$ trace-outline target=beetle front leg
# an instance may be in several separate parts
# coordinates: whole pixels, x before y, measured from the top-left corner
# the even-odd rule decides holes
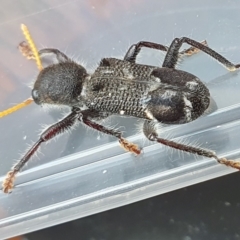
[[[72,60],[69,58],[63,53],[57,49],[48,48],[44,48],[44,49],[39,50],[39,56],[42,58],[47,56],[51,56],[51,55],[55,56],[56,59],[58,63],[64,62],[68,62]]]
[[[80,116],[78,120],[82,122],[89,127],[94,129],[105,134],[107,134],[111,136],[113,136],[119,139],[120,146],[127,151],[131,152],[137,155],[138,155],[142,152],[141,151],[137,145],[128,141],[124,138],[122,137],[122,133],[119,131],[115,130],[112,128],[108,128],[101,125],[89,119],[89,113],[88,111],[84,112],[84,111],[82,112],[83,116]]]
[[[4,193],[10,193],[14,185],[14,182],[16,175],[31,158],[36,152],[42,143],[48,141],[61,133],[65,132],[73,126],[81,113],[79,109],[73,109],[71,113],[66,117],[60,121],[49,127],[41,134],[39,139],[30,149],[23,157],[20,161],[17,162],[7,174],[2,184],[2,189]]]
[[[143,130],[144,135],[151,141],[157,142],[169,147],[186,152],[190,153],[195,154],[209,158],[213,158],[217,160],[220,163],[233,168],[240,170],[240,163],[239,161],[231,160],[224,158],[219,158],[214,151],[213,151],[206,149],[191,146],[175,142],[175,141],[168,140],[163,138],[159,138],[156,129],[154,122],[145,121],[144,123]]]
[[[38,55],[39,53],[40,58],[42,58],[53,55],[57,61],[58,63],[63,62],[71,61],[71,59],[69,58],[63,53],[57,49],[49,48],[46,48],[39,50]],[[20,43],[18,47],[23,56],[27,58],[28,59],[34,59],[34,55],[30,47],[27,42],[24,41]]]

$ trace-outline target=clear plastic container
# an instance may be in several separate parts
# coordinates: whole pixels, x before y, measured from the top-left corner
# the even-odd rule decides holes
[[[43,228],[127,204],[230,173],[236,170],[218,164],[215,160],[184,153],[145,141],[143,135],[137,133],[135,124],[140,125],[139,120],[132,118],[123,118],[113,117],[108,124],[121,126],[129,140],[143,146],[143,155],[136,157],[123,151],[119,146],[116,139],[93,132],[80,125],[70,134],[66,134],[54,141],[42,146],[38,158],[34,158],[17,178],[15,189],[11,195],[0,194],[0,238],[5,239],[9,237]],[[239,12],[240,6],[238,1],[180,1],[103,1],[42,1],[37,2],[23,1],[5,1],[1,3],[0,26],[0,66],[1,70],[0,81],[0,109],[3,110],[29,97],[31,90],[28,86],[34,79],[37,73],[35,63],[25,60],[18,51],[17,44],[24,39],[19,27],[22,22],[28,26],[39,48],[48,46],[61,49],[71,56],[85,61],[88,69],[94,68],[102,57],[116,56],[122,57],[130,45],[141,40],[170,44],[174,37],[187,36],[200,41],[206,39],[211,47],[235,63],[240,62],[240,17]],[[185,58],[179,67],[196,75],[206,83],[218,107],[216,111],[189,124],[176,126],[166,126],[161,131],[161,136],[214,150],[221,156],[236,159],[240,157],[240,119],[240,81],[239,72],[229,72],[203,53],[199,53],[193,56]],[[2,177],[32,142],[36,141],[43,124],[50,124],[62,117],[62,112],[54,111],[44,112],[38,105],[32,105],[0,120],[0,172]],[[138,62],[160,66],[164,55],[156,51],[144,49]]]

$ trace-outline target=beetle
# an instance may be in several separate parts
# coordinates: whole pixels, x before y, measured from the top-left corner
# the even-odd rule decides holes
[[[42,69],[38,75],[32,90],[32,97],[35,103],[39,105],[49,104],[54,105],[63,105],[71,108],[71,112],[65,117],[42,132],[38,140],[12,168],[8,173],[2,184],[3,193],[11,193],[16,175],[36,152],[42,143],[46,142],[73,127],[76,122],[80,122],[100,132],[116,137],[123,148],[128,151],[138,155],[142,152],[135,144],[127,141],[119,130],[106,127],[98,123],[99,120],[104,119],[112,115],[129,116],[144,119],[143,132],[147,139],[183,151],[215,159],[222,164],[240,169],[240,163],[236,161],[218,157],[214,151],[179,143],[159,137],[156,127],[156,123],[173,124],[183,124],[188,123],[202,116],[209,106],[210,102],[210,94],[208,89],[199,78],[192,74],[175,68],[177,62],[182,55],[190,55],[201,50],[219,62],[230,71],[234,71],[240,68],[240,64],[234,64],[207,46],[206,42],[199,42],[186,37],[174,39],[169,47],[161,44],[145,41],[141,41],[131,46],[122,60],[114,58],[103,58],[93,74],[89,74],[85,68],[74,61],[57,49],[45,48],[39,51],[40,58],[51,55],[58,61]],[[136,58],[143,47],[167,52],[162,66],[150,66],[137,63]],[[183,51],[179,50],[184,42],[192,46],[188,49]]]

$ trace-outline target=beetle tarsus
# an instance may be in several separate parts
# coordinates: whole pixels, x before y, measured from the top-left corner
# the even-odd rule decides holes
[[[240,161],[233,160],[224,158],[219,158],[221,159],[217,159],[218,162],[227,166],[240,170]]]
[[[124,150],[134,153],[135,155],[139,155],[141,153],[141,149],[136,144],[132,143],[127,140],[123,138],[122,137],[119,141],[120,145]]]
[[[2,189],[4,193],[11,193],[14,186],[14,184],[16,172],[15,170],[12,170],[8,172],[4,180],[3,181],[2,185]]]

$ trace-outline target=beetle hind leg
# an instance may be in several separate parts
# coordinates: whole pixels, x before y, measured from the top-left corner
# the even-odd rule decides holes
[[[234,71],[240,68],[240,64],[235,64],[231,62],[221,55],[212,49],[207,46],[204,42],[199,42],[192,39],[185,37],[181,37],[183,38],[175,38],[172,42],[168,50],[163,63],[162,67],[173,68],[175,68],[181,52],[180,51],[182,44],[186,43],[190,45],[193,49],[197,49],[202,51],[204,52],[216,60],[224,66],[230,71]]]
[[[217,160],[217,162],[218,162],[227,166],[240,170],[240,161],[232,160],[224,158],[219,158],[214,151],[206,149],[183,144],[175,142],[176,141],[169,140],[162,138],[159,137],[157,133],[156,125],[157,124],[152,121],[147,121],[147,119],[144,123],[143,130],[144,135],[151,141],[157,142],[169,147],[186,152],[202,156],[209,158],[213,158]]]

